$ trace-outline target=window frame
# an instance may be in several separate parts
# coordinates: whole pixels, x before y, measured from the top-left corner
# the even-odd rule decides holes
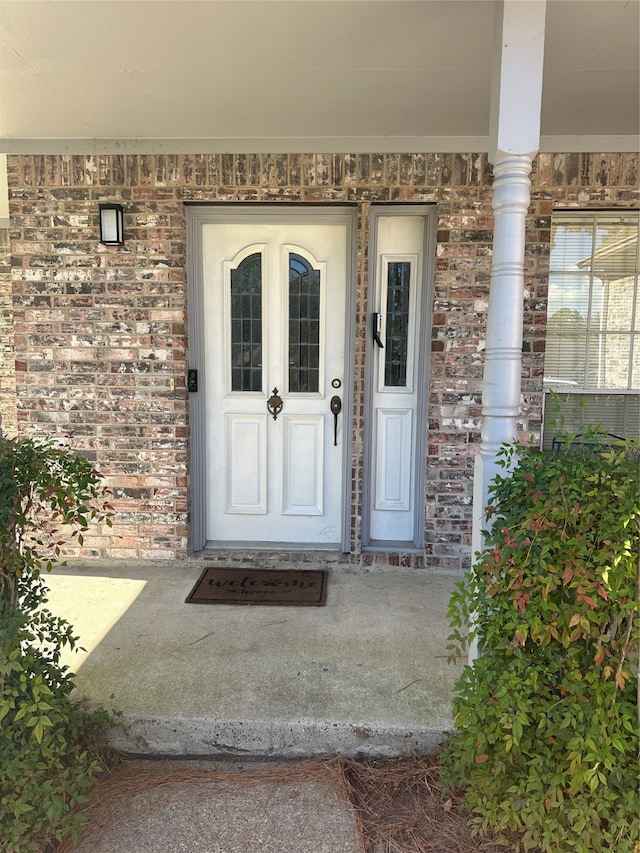
[[[561,346],[563,334],[562,328],[550,335],[549,300],[547,306],[546,347],[543,382],[542,445],[546,450],[550,448],[555,428],[551,400],[556,394],[560,405],[559,415],[565,420],[563,428],[577,432],[596,423],[590,415],[584,416],[589,408],[598,407],[598,398],[614,398],[611,402],[620,401],[614,416],[609,408],[604,419],[604,429],[612,429],[617,424],[622,437],[640,435],[640,376],[634,377],[634,355],[637,362],[640,352],[640,212],[634,209],[600,210],[558,210],[552,215],[550,243],[552,249],[557,227],[584,225],[585,232],[591,230],[591,249],[584,259],[584,274],[589,276],[587,311],[583,342],[578,335],[577,340],[583,347],[583,367],[577,361],[575,381],[564,377],[566,366],[559,351],[554,365],[549,364],[550,345]],[[594,306],[594,280],[603,281],[603,287],[607,287],[607,279],[611,282],[625,278],[632,278],[631,311],[628,326],[592,332],[592,324],[597,316]],[[589,374],[600,367],[594,366],[590,349],[593,339],[600,345],[615,335],[629,337],[629,346],[626,387],[597,385],[589,382]],[[631,264],[625,269],[624,264],[618,269],[615,259],[617,255],[605,246],[602,252],[596,241],[598,228],[608,224],[632,225],[635,229],[628,238],[621,238],[621,246],[628,241],[635,245],[635,255],[630,251]],[[550,256],[548,278],[550,298],[554,277],[566,277],[568,283],[577,263],[554,266]],[[609,267],[601,265],[611,251],[612,262]],[[558,378],[547,376],[554,368]],[[607,270],[611,270],[610,277],[606,276]],[[636,418],[634,406],[639,410]]]

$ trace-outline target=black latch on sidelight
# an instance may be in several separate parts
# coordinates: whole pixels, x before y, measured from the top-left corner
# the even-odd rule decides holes
[[[187,380],[187,387],[189,392],[198,392],[198,373],[197,369],[188,369]]]
[[[385,347],[381,338],[382,328],[382,314],[375,312],[372,316],[372,322],[373,339],[380,349]]]

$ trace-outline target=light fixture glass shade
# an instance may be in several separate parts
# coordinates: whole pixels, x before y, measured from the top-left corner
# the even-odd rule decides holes
[[[116,204],[99,204],[100,218],[100,242],[106,245],[124,245],[123,222],[123,209],[122,205]]]

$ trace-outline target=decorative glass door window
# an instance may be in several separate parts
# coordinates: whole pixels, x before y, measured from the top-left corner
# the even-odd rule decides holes
[[[262,391],[262,257],[260,253],[254,253],[243,260],[231,273],[231,391]]]
[[[409,261],[394,261],[388,263],[387,272],[385,358],[385,387],[404,387],[407,383],[407,366],[411,265]]]
[[[289,338],[288,342],[289,360],[289,393],[319,393],[320,360],[320,309],[321,283],[320,270],[314,269],[308,261],[299,254],[289,253]]]
[[[416,277],[418,266],[418,257],[414,254],[384,254],[380,257],[379,276],[379,304],[383,325],[381,333],[384,346],[378,350],[377,388],[380,392],[403,393],[412,390],[414,381],[415,316],[416,304]]]

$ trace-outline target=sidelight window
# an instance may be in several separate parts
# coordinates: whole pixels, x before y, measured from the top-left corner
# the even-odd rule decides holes
[[[386,303],[385,377],[385,387],[404,387],[407,383],[407,362],[409,327],[410,282],[411,274],[411,265],[409,261],[392,261],[387,264]]]

